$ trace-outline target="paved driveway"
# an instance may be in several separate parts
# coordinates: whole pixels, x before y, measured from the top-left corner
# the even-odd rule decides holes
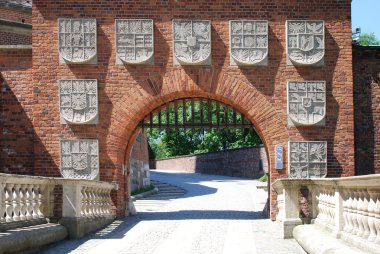
[[[55,245],[41,253],[90,253],[161,254],[242,254],[291,254],[300,253],[299,248],[294,240],[281,240],[279,225],[262,217],[261,213],[268,195],[261,189],[256,188],[260,183],[255,180],[209,175],[182,173],[169,173],[161,171],[153,171],[150,176],[155,180],[172,184],[184,189],[186,193],[172,200],[179,192],[173,190],[173,196],[167,193],[136,202],[137,215],[116,221],[108,227],[88,237],[78,240],[69,240]]]

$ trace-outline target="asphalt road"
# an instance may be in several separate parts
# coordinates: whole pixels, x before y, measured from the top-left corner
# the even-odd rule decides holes
[[[184,173],[171,173],[160,171],[152,171],[150,177],[154,180],[171,184],[180,188],[169,188],[165,191],[139,201],[135,203],[138,214],[115,222],[106,228],[87,237],[77,240],[69,240],[56,244],[41,252],[46,254],[55,253],[93,253],[158,254],[257,254],[293,254],[300,253],[297,243],[293,240],[281,240],[279,224],[262,217],[262,212],[268,194],[263,190],[255,187],[262,184],[255,180],[221,176]]]

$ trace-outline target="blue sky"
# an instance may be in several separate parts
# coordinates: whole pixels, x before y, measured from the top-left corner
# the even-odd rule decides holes
[[[357,26],[361,28],[362,33],[374,33],[377,38],[380,39],[380,0],[352,0],[352,27],[353,31]]]

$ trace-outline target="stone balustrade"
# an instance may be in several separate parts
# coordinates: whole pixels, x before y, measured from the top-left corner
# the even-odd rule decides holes
[[[95,228],[111,221],[116,217],[112,208],[111,191],[117,189],[117,185],[113,183],[104,182],[89,180],[84,180],[44,177],[26,176],[20,175],[0,174],[0,229],[7,229],[15,227],[11,225],[21,226],[30,225],[39,220],[52,218],[53,214],[53,208],[58,202],[62,202],[62,216],[60,223],[68,227],[69,233],[72,237],[79,237]],[[55,186],[62,186],[63,191],[62,198],[59,195],[55,197],[53,191]],[[94,226],[86,226],[83,231],[78,224],[90,224]]]
[[[349,242],[360,248],[368,250],[371,254],[380,252],[380,175],[363,176],[342,178],[308,179],[280,179],[274,182],[272,186],[278,195],[278,210],[277,219],[283,223],[283,238],[292,238],[292,231],[295,226],[302,224],[303,219],[301,215],[300,198],[300,192],[301,188],[308,188],[310,195],[310,203],[311,217],[315,225],[326,230],[336,237]]]

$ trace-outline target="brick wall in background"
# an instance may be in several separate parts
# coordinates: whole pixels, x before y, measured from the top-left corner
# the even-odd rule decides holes
[[[32,44],[32,40],[31,36],[27,35],[13,34],[15,33],[0,32],[0,45],[30,45]]]
[[[172,158],[157,160],[150,160],[150,168],[164,170],[173,170],[183,172],[192,172],[230,176],[252,178],[258,178],[263,175],[265,170],[267,173],[267,156],[264,147],[260,147],[244,148],[194,155],[174,157]]]

